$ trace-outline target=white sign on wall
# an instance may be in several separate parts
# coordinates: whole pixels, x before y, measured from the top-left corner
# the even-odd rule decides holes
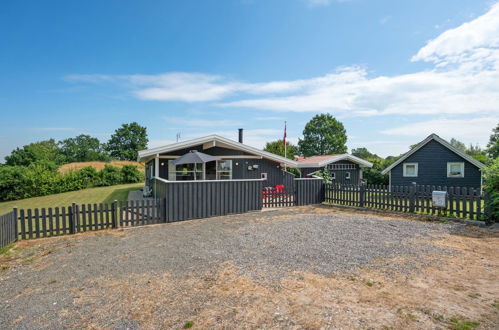
[[[447,196],[447,192],[445,191],[433,191],[432,194],[432,203],[434,207],[438,207],[445,208],[446,206]]]

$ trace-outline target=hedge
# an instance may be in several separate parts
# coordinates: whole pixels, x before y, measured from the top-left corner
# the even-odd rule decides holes
[[[133,183],[137,183],[143,181],[144,177],[143,173],[138,170],[136,166],[128,165],[123,166],[121,169],[107,164],[100,172],[91,167],[86,167],[76,171],[70,171],[66,173],[59,173],[53,163],[49,162],[32,163],[28,166],[0,166],[0,201],[5,201],[22,199],[78,190],[94,187]]]

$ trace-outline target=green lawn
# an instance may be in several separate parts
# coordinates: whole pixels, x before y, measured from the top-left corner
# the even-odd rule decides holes
[[[12,210],[13,207],[18,207],[19,209],[23,209],[49,207],[59,207],[71,205],[73,202],[78,204],[97,203],[110,203],[116,200],[126,200],[128,196],[129,191],[138,189],[142,187],[144,183],[139,183],[137,184],[130,184],[105,187],[93,188],[70,192],[45,196],[26,199],[13,201],[3,202],[0,203],[0,214],[6,213]]]

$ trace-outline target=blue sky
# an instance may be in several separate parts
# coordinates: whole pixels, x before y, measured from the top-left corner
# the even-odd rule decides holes
[[[84,133],[106,140],[112,132],[124,122],[136,121],[148,128],[151,147],[173,142],[178,131],[184,140],[209,134],[216,133],[235,139],[239,126],[245,128],[245,142],[261,148],[265,141],[281,138],[285,119],[288,123],[288,137],[296,143],[306,122],[318,112],[332,113],[346,125],[349,148],[364,146],[383,156],[405,152],[408,147],[434,132],[447,139],[454,137],[466,142],[485,146],[491,130],[499,120],[499,6],[493,1],[465,0],[415,1],[327,0],[243,0],[122,1],[2,1],[0,13],[0,110],[0,157],[7,155],[13,148],[35,141],[49,138],[62,139]]]

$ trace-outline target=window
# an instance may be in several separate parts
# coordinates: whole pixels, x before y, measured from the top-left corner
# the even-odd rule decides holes
[[[350,172],[346,172],[345,174],[345,178],[346,180],[350,180]]]
[[[356,164],[331,164],[327,167],[331,170],[352,170],[356,169]]]
[[[173,181],[180,181],[199,180],[203,180],[203,176],[204,172],[203,168],[203,164],[188,164],[174,165],[170,159],[168,165],[168,180]]]
[[[261,179],[263,179],[267,180],[267,173],[261,173]]]
[[[451,162],[447,163],[447,177],[452,178],[460,178],[464,177],[464,163],[462,162]]]
[[[330,172],[330,174],[331,180],[335,180],[336,178],[335,172]]]
[[[219,160],[217,161],[217,165],[216,172],[217,180],[231,180],[232,178],[232,160]]]
[[[403,176],[406,177],[417,177],[418,175],[418,163],[404,163],[403,166]]]

